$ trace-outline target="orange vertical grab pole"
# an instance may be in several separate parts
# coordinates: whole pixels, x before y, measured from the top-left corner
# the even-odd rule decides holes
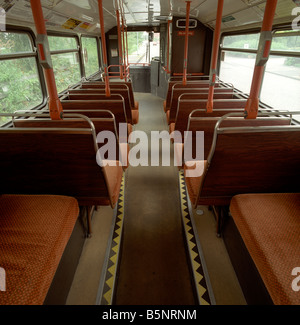
[[[170,25],[173,21],[169,19],[168,22],[168,26],[167,24],[168,28],[167,41],[167,73],[170,73],[169,67],[170,65],[169,58],[170,60],[170,52],[169,54],[170,50]]]
[[[48,104],[50,113],[51,120],[58,120],[62,119],[62,113],[63,111],[61,103],[58,97],[58,95],[52,63],[46,29],[44,17],[42,8],[40,0],[30,0],[31,6],[37,34],[37,41],[38,53],[40,62],[44,69],[45,76],[49,98]]]
[[[245,118],[250,119],[255,119],[257,116],[259,105],[259,97],[266,64],[268,60],[271,47],[272,37],[272,27],[276,9],[277,4],[277,0],[267,0],[261,31],[260,39],[259,44],[255,66],[253,76],[249,97],[246,104],[245,113]]]
[[[105,36],[104,22],[103,15],[103,9],[102,0],[98,0],[99,14],[100,23],[101,35],[101,39],[103,58],[104,70],[105,88],[106,96],[109,97],[110,97],[110,89],[108,71],[108,67],[107,54]]]
[[[123,64],[122,41],[121,31],[120,24],[120,16],[118,8],[116,11],[117,21],[118,38],[119,56],[120,75],[120,78],[123,79]]]
[[[127,67],[126,58],[126,52],[125,35],[125,29],[124,20],[122,16],[122,39],[123,43],[122,41],[123,47],[122,46],[123,54],[123,70],[125,81],[127,81],[127,76],[126,71]]]
[[[218,3],[216,22],[214,34],[213,47],[211,63],[210,78],[210,83],[208,96],[208,100],[206,110],[210,114],[213,110],[213,106],[214,88],[216,80],[216,76],[217,64],[219,50],[220,36],[221,32],[222,14],[223,10],[224,0],[219,0]]]
[[[188,47],[189,29],[189,23],[190,5],[191,1],[186,1],[186,20],[185,37],[184,56],[183,76],[183,85],[186,85],[187,81],[187,70],[188,52]]]

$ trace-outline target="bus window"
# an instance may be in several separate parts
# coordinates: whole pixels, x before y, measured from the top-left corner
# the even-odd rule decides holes
[[[273,39],[271,50],[277,55],[271,55],[267,63],[261,94],[261,100],[266,103],[277,109],[283,110],[298,111],[300,110],[300,53],[300,31],[288,31],[286,32],[278,32]],[[292,54],[296,55],[298,51],[298,57],[292,56]],[[300,117],[298,116],[298,120],[300,121]]]
[[[160,33],[154,33],[153,41],[149,41],[149,32],[128,32],[128,45],[129,63],[134,64],[150,64],[152,57],[160,57]]]
[[[272,42],[270,56],[266,66],[260,99],[266,104],[271,106],[276,109],[281,110],[300,111],[300,45],[300,35],[299,31],[280,31],[275,33]],[[258,40],[259,34],[249,34],[245,35],[233,35],[224,37],[222,47],[222,59],[220,71],[220,79],[233,84],[240,90],[246,93],[250,91],[258,44]]]
[[[88,77],[94,74],[99,71],[99,67],[98,50],[97,39],[93,37],[82,37],[81,39],[84,62],[85,72],[85,76]]]
[[[36,55],[33,49],[32,42],[29,34],[25,33],[9,32],[0,32],[0,68],[1,72],[0,77],[0,113],[13,113],[14,111],[34,108],[43,103],[43,98],[37,66]],[[0,124],[4,124],[9,119],[5,118],[0,118]]]
[[[243,35],[233,35],[224,37],[223,43],[223,47],[226,48],[245,49],[250,49],[257,50],[259,41],[259,34],[245,34]]]
[[[53,66],[56,82],[58,92],[61,92],[66,89],[71,85],[78,83],[81,79],[78,44],[75,37],[49,36],[48,38]]]
[[[232,35],[223,37],[222,50],[222,59],[220,73],[220,79],[233,84],[237,88],[245,93],[249,93],[251,85],[256,57],[256,53],[258,46],[259,38],[259,34],[258,33],[254,34]]]
[[[236,88],[245,93],[249,93],[251,85],[256,57],[256,53],[247,53],[235,51],[229,51],[225,50],[227,51],[222,51],[223,60],[221,63],[220,75],[220,79],[226,82],[233,84]]]

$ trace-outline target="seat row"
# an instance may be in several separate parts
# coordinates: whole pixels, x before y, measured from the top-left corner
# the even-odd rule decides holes
[[[91,217],[95,207],[109,205],[114,209],[118,201],[121,184],[128,155],[128,146],[127,137],[131,130],[133,124],[138,122],[138,103],[133,101],[129,83],[114,83],[111,87],[111,97],[106,97],[103,87],[104,83],[96,83],[84,83],[80,86],[69,90],[61,99],[63,110],[63,119],[58,121],[51,120],[48,111],[15,112],[12,116],[13,127],[0,127],[0,140],[2,144],[0,151],[0,167],[5,171],[1,180],[0,191],[0,209],[1,213],[0,240],[1,251],[6,251],[0,265],[7,273],[7,290],[1,296],[0,304],[41,304],[51,302],[49,295],[60,263],[78,222],[84,213],[87,217],[86,226],[88,236],[92,234]],[[104,155],[100,149],[107,144],[96,136],[102,131],[109,131],[114,135],[116,156]],[[121,132],[118,124],[128,125],[128,132]]]
[[[264,291],[269,299],[268,303],[277,304],[299,304],[299,297],[291,288],[291,279],[289,275],[295,266],[295,261],[299,252],[299,217],[300,202],[299,191],[300,173],[299,169],[300,159],[300,125],[293,121],[292,116],[300,114],[300,112],[276,111],[260,107],[258,117],[252,120],[244,118],[244,110],[247,97],[232,88],[220,91],[220,84],[215,88],[214,101],[214,109],[212,113],[206,113],[206,104],[209,90],[204,88],[205,81],[201,81],[203,87],[194,87],[195,81],[186,88],[179,82],[171,87],[171,101],[169,107],[165,105],[171,134],[178,130],[182,136],[174,136],[174,147],[177,160],[183,164],[178,168],[183,168],[187,189],[193,208],[203,205],[210,205],[216,214],[218,236],[222,233],[248,303],[260,303]],[[237,230],[228,232],[228,213],[231,217]],[[246,253],[254,268],[244,267]],[[250,283],[249,280],[252,274],[257,274],[257,279]],[[262,285],[262,292],[255,288],[260,281]],[[196,143],[200,133],[205,141]],[[199,158],[198,154],[199,146],[203,149]],[[189,149],[190,157],[185,153]],[[246,250],[239,250],[244,245]]]

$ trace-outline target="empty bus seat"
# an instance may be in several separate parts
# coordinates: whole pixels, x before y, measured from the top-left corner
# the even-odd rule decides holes
[[[69,89],[69,95],[63,98],[65,99],[76,100],[109,100],[110,98],[105,95],[105,89],[99,89],[88,88],[84,89]],[[127,117],[128,122],[132,124],[137,124],[139,120],[139,111],[131,107],[129,93],[128,89],[111,88],[111,95],[116,94],[121,95],[124,100],[125,109]]]
[[[174,80],[176,81],[169,81],[168,85],[167,96],[166,94],[166,99],[163,104],[165,112],[170,108],[170,106],[172,95],[172,90],[177,87],[180,88],[187,88],[185,89],[194,88],[209,88],[209,81],[207,80],[188,81],[184,86],[182,82],[178,81]],[[216,88],[220,87],[221,85],[218,81],[215,85]]]
[[[130,100],[132,109],[133,109],[139,110],[139,103],[135,100],[134,95],[134,93],[132,83],[131,81],[125,81],[121,82],[117,81],[119,82],[110,82],[110,84],[109,84],[111,89],[123,87],[126,89],[130,90],[129,91]],[[92,82],[83,82],[81,86],[81,88],[105,88],[105,82],[102,82],[94,81]]]
[[[128,166],[129,148],[128,139],[126,135],[122,136],[119,136],[116,126],[115,120],[112,116],[112,118],[90,118],[90,120],[93,124],[95,128],[96,136],[101,132],[111,132],[114,136],[116,140],[116,146],[115,159],[121,161],[123,167],[125,170]],[[14,119],[13,122],[14,127],[25,128],[61,128],[62,126],[65,128],[85,128],[90,126],[87,121],[83,119],[75,118],[68,118],[68,114],[64,114],[64,121],[58,121],[45,118],[21,119]],[[75,113],[79,111],[74,110],[74,114]],[[99,148],[102,146],[98,143]],[[73,114],[70,110],[69,114]]]
[[[166,116],[168,124],[172,121],[175,121],[177,112],[179,97],[183,100],[203,100],[208,99],[208,88],[193,88],[189,89],[181,88],[173,88],[171,100],[169,109],[166,112]],[[214,95],[214,99],[237,99],[236,94],[235,96],[232,88],[216,88],[216,91]],[[180,96],[184,94],[184,97]]]
[[[213,143],[203,171],[196,177],[186,177],[187,186],[191,195],[191,200],[194,207],[201,204],[208,205],[229,205],[231,198],[238,194],[250,193],[287,192],[296,192],[299,187],[300,173],[299,169],[300,145],[300,129],[296,126],[280,126],[248,127],[222,127],[216,126],[214,133]],[[185,174],[194,169],[187,161],[184,166]],[[217,122],[220,124],[224,118]],[[200,160],[199,164],[204,165]]]
[[[192,153],[193,157],[196,157],[196,136],[197,132],[203,132],[204,138],[204,160],[207,160],[212,145],[214,132],[216,124],[220,119],[222,117],[195,117],[197,110],[189,116],[187,131],[191,132],[190,140],[192,140],[191,145]],[[244,118],[231,117],[222,121],[219,127],[253,127],[264,126],[287,125],[291,124],[291,117],[266,117],[245,120]],[[178,162],[184,161],[184,145],[179,138],[179,142],[174,141],[174,148]]]
[[[300,230],[300,193],[265,193],[261,194],[244,194],[233,197],[230,206],[231,215],[234,222],[249,254],[256,267],[263,282],[272,300],[275,305],[300,305],[300,297],[299,292],[293,290],[291,285],[294,278],[291,274],[292,270],[299,265],[300,251],[300,242],[299,238]]]
[[[64,251],[79,215],[79,209],[77,201],[73,197],[44,195],[0,195],[0,246],[1,250],[0,265],[5,270],[6,276],[6,291],[0,293],[0,305],[41,305],[43,304]]]
[[[71,100],[65,97],[61,98],[61,102],[64,112],[67,112],[77,110],[79,114],[83,114],[91,118],[104,118],[111,117],[111,113],[114,115],[117,126],[121,123],[126,123],[128,127],[128,133],[130,134],[132,130],[132,124],[127,121],[127,115],[125,110],[124,99],[119,95],[115,95],[120,99],[98,100]]]
[[[115,161],[115,166],[109,165],[99,166],[96,159],[99,148],[96,138],[96,131],[91,127],[81,128],[67,128],[62,125],[60,128],[47,127],[39,128],[0,128],[0,138],[2,145],[0,149],[0,166],[6,171],[1,180],[0,193],[21,194],[41,194],[64,195],[74,197],[78,200],[80,206],[87,206],[108,205],[115,206],[120,188],[124,169],[119,161]]]
[[[206,108],[207,100],[185,99],[181,99],[186,94],[182,94],[179,98],[177,110],[170,115],[170,121],[169,130],[171,134],[174,130],[178,130],[181,132],[187,130],[188,120],[190,113],[197,109],[196,116],[205,116],[216,117],[222,116],[230,112],[237,112],[245,109],[247,99],[214,99],[214,109],[212,113],[208,113],[204,111],[200,111],[201,109],[205,110]]]
[[[106,97],[105,94],[72,94],[74,93],[63,96],[60,101],[64,104],[63,108],[65,107],[69,109],[73,105],[64,105],[65,103],[70,102],[74,103],[78,101],[81,102],[80,107],[84,106],[88,109],[104,109],[112,111],[115,114],[116,109],[119,114],[125,114],[127,123],[133,125],[133,116],[132,111],[122,95],[118,94],[113,94],[109,97]],[[98,104],[94,103],[98,100]],[[118,103],[118,102],[122,101],[122,104]],[[78,106],[76,103],[76,109]],[[124,123],[124,117],[122,121]],[[117,120],[121,117],[116,118]],[[120,112],[121,109],[121,113]]]

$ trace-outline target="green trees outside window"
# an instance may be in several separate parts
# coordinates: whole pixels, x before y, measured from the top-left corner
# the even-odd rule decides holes
[[[81,41],[82,43],[82,47],[84,62],[85,72],[85,76],[88,77],[100,70],[99,69],[99,62],[98,57],[97,42],[96,38],[86,37],[82,37]]]
[[[12,113],[18,110],[30,109],[37,106],[42,103],[43,99],[37,68],[36,60],[35,56],[32,56],[33,50],[29,35],[25,33],[15,33],[1,32],[0,37],[0,113]],[[13,58],[13,54],[28,53],[29,58],[24,54],[25,57],[21,58]],[[9,118],[0,118],[0,124],[3,124],[9,120]],[[1,61],[1,56],[5,55],[6,59]]]

